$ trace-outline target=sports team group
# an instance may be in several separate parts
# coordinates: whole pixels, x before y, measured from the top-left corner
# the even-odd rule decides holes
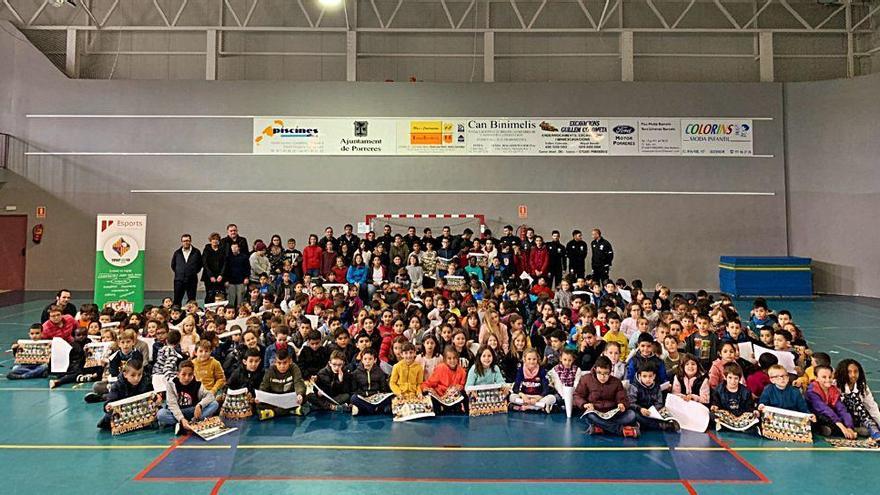
[[[420,237],[413,226],[403,235],[386,225],[382,235],[356,236],[348,224],[338,238],[329,226],[321,238],[313,234],[300,252],[294,239],[283,241],[279,234],[250,244],[231,223],[224,237],[214,232],[202,250],[193,246],[190,234],[181,235],[181,247],[173,253],[174,296],[132,314],[90,303],[74,306],[69,291],[61,290],[26,335],[30,341],[60,337],[70,344],[68,370],[52,376],[48,387],[90,386],[85,402],[105,404],[99,428],[110,429],[113,402],[157,389],[155,423],[185,431],[195,422],[218,414],[228,391],[246,390],[248,412],[263,421],[320,410],[355,415],[393,414],[400,404],[420,404],[437,414],[467,414],[473,387],[494,385],[509,410],[576,414],[586,422],[586,433],[638,437],[644,429],[679,431],[679,422],[662,419],[668,393],[708,409],[712,416],[740,417],[772,407],[807,414],[814,434],[880,440],[880,413],[860,362],[846,358],[834,366],[828,354],[810,350],[795,315],[786,310],[772,311],[764,299],[756,299],[749,314],[739,314],[728,296],[712,297],[704,291],[681,295],[658,283],[648,292],[639,280],[609,279],[614,253],[610,242],[593,228],[589,244],[577,229],[566,242],[553,230],[549,242],[529,228],[518,236],[509,225],[498,239],[488,230],[476,236],[469,228],[454,236],[447,226],[437,238],[429,228]],[[8,379],[49,378],[47,364],[16,364]],[[260,393],[294,395],[295,403],[287,408],[258,400]],[[744,342],[774,350],[756,358],[740,354]],[[87,351],[91,342],[109,343],[110,352],[91,360]],[[203,306],[195,298],[200,280],[207,291]],[[795,367],[782,366],[779,353],[790,353]]]

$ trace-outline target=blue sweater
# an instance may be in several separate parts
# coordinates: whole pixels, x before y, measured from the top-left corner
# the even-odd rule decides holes
[[[759,404],[810,414],[808,406],[803,396],[800,392],[790,385],[781,390],[776,385],[768,385],[763,391],[759,400]]]

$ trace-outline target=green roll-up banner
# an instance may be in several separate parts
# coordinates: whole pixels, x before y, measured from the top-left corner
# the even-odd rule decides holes
[[[98,214],[97,222],[95,280],[94,301],[101,309],[107,306],[127,312],[142,311],[144,304],[144,284],[146,215],[106,214]]]

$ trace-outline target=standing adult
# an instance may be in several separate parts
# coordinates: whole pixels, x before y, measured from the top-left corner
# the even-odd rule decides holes
[[[386,224],[383,228],[383,236],[378,237],[377,241],[383,244],[386,252],[389,252],[392,244],[394,240],[394,236],[392,233],[392,227]]]
[[[47,305],[42,312],[41,317],[41,323],[45,323],[49,318],[50,309],[54,306],[58,306],[62,308],[62,314],[70,315],[70,316],[75,317],[77,313],[77,309],[75,305],[70,302],[71,292],[66,289],[62,289],[57,292],[55,301]]]
[[[221,246],[219,233],[216,232],[209,235],[209,243],[205,245],[202,254],[203,267],[202,276],[206,291],[205,304],[215,302],[216,293],[224,292],[225,284],[224,274],[226,253]]]
[[[591,246],[592,256],[591,265],[593,272],[593,280],[601,284],[609,278],[609,274],[613,259],[613,251],[611,243],[602,236],[600,229],[594,228],[591,232],[592,239]]]
[[[227,294],[230,306],[237,308],[239,304],[245,302],[244,297],[249,279],[250,271],[249,257],[242,252],[238,243],[232,243],[230,251],[225,259],[225,269],[224,276],[227,287]]]
[[[191,234],[183,234],[181,237],[181,247],[176,250],[173,254],[171,262],[171,268],[174,273],[174,289],[173,304],[181,307],[184,294],[185,293],[187,297],[187,301],[195,299],[199,273],[203,265],[201,253],[198,249],[192,246]]]
[[[236,243],[239,247],[240,253],[246,256],[250,255],[250,249],[246,238],[238,235],[238,228],[236,224],[229,224],[227,227],[227,236],[221,239],[221,245],[223,248],[224,254],[228,257],[231,251],[231,245]]]
[[[353,226],[350,224],[346,224],[344,227],[344,233],[337,239],[339,243],[339,249],[341,252],[341,246],[344,244],[348,246],[348,251],[351,255],[358,249],[360,244],[360,240],[353,232]]]
[[[542,236],[536,236],[534,239],[535,243],[531,250],[528,251],[528,255],[530,271],[530,275],[536,279],[542,276],[546,277],[547,276],[550,263],[550,254],[547,246],[544,244]]]
[[[339,242],[334,235],[334,229],[330,226],[325,227],[325,236],[319,241],[318,245],[322,247],[326,246],[326,243],[329,242],[333,244],[333,250],[339,252]]]
[[[566,253],[568,260],[568,270],[577,278],[585,277],[585,262],[588,255],[588,244],[584,241],[582,232],[576,229],[572,231],[572,239],[566,245]]]
[[[566,249],[560,240],[560,232],[554,229],[551,234],[551,242],[547,243],[547,247],[549,251],[549,267],[550,283],[551,287],[557,286],[561,280],[566,267]]]

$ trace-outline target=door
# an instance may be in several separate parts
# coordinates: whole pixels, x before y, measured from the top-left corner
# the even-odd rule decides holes
[[[0,215],[0,261],[4,268],[0,270],[0,291],[24,291],[25,285],[26,252],[27,234],[27,215]]]

